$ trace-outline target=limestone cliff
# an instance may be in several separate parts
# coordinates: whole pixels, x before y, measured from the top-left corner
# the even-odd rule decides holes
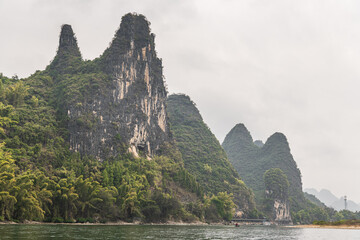
[[[274,221],[280,223],[288,224],[288,223],[292,222],[290,214],[290,207],[288,201],[284,201],[279,199],[275,199],[274,202],[273,208],[274,210]]]
[[[169,132],[167,120],[165,103],[167,94],[164,84],[162,72],[162,63],[155,53],[154,35],[150,33],[149,23],[144,16],[135,14],[128,14],[123,17],[120,27],[110,46],[101,57],[92,61],[87,61],[77,65],[72,62],[82,58],[77,46],[76,39],[69,25],[64,25],[61,32],[59,47],[58,53],[50,67],[59,84],[59,102],[63,97],[62,109],[66,116],[66,121],[69,132],[70,149],[83,155],[91,155],[101,159],[116,155],[125,149],[137,156],[141,154],[150,157],[159,150],[162,144],[169,139]],[[74,89],[78,89],[78,93],[70,94]]]

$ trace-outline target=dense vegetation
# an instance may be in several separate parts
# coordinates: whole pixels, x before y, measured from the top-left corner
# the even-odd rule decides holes
[[[276,133],[269,137],[265,144],[261,148],[255,145],[249,132],[243,124],[238,124],[227,135],[222,145],[224,148],[231,162],[242,177],[247,185],[252,188],[255,194],[257,202],[259,204],[264,200],[265,187],[263,179],[263,176],[266,171],[271,168],[278,168],[282,170],[288,178],[289,184],[289,196],[292,207],[292,209],[300,210],[305,200],[302,191],[301,174],[290,152],[289,146],[285,136],[280,133]]]
[[[0,220],[14,220],[18,221],[31,220],[60,222],[109,221],[123,220],[130,221],[137,219],[147,222],[154,222],[172,220],[193,221],[197,220],[216,221],[223,219],[230,219],[234,211],[233,195],[218,191],[215,195],[206,196],[203,192],[203,188],[183,166],[182,161],[176,150],[170,147],[164,148],[163,156],[157,157],[150,161],[142,158],[135,158],[131,155],[125,153],[113,158],[101,162],[88,156],[83,156],[69,151],[69,147],[66,141],[67,129],[63,127],[63,122],[59,121],[57,96],[59,87],[54,87],[54,80],[46,71],[37,73],[27,79],[7,78],[0,74],[0,135],[1,139],[0,154]],[[84,80],[80,79],[72,83],[75,90],[83,85]]]
[[[194,175],[199,183],[204,186],[205,193],[210,194],[215,194],[218,192],[226,192],[234,194],[235,203],[238,205],[238,208],[248,214],[255,209],[252,192],[246,186],[229,162],[225,153],[218,141],[203,120],[198,110],[195,105],[187,95],[172,95],[168,97],[167,108],[170,125],[172,131],[178,147],[182,155],[184,162],[184,166],[190,173]]]
[[[319,221],[314,221],[313,223],[314,225],[327,226],[360,226],[360,220],[356,220],[354,219],[352,220],[341,220],[333,222]]]
[[[92,104],[94,96],[101,94],[107,89],[111,89],[111,77],[106,65],[132,46],[126,38],[130,31],[134,31],[134,47],[141,47],[150,40],[153,45],[153,36],[149,34],[148,23],[144,17],[132,14],[128,14],[123,17],[123,26],[115,37],[113,45],[99,58],[92,61],[83,61],[70,25],[64,25],[61,32],[59,48],[53,62],[43,71],[38,71],[26,79],[10,78],[0,75],[0,220],[24,221],[32,220],[58,222],[113,221],[123,220],[127,221],[140,220],[144,222],[162,222],[170,220],[195,221],[216,221],[229,220],[233,216],[235,208],[233,200],[237,193],[220,189],[211,192],[205,191],[207,183],[198,181],[184,166],[181,154],[171,141],[162,145],[158,155],[149,160],[143,153],[138,159],[126,151],[129,147],[118,133],[111,143],[119,154],[110,156],[99,160],[92,156],[70,150],[69,137],[70,133],[69,126],[75,126],[74,131],[92,132],[100,122],[92,112],[81,112],[82,106]],[[76,118],[69,118],[68,109],[76,111]],[[135,30],[131,26],[133,20],[137,24]],[[153,67],[155,72],[160,69]]]
[[[265,189],[267,193],[267,197],[269,197],[273,199],[282,199],[286,200],[288,199],[288,195],[289,183],[287,177],[280,168],[271,168],[265,172],[263,177],[264,179]]]

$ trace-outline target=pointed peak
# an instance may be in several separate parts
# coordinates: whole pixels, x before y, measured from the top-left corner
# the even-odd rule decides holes
[[[116,36],[117,35],[122,33],[121,28],[126,28],[123,30],[129,30],[129,27],[132,31],[133,30],[132,34],[137,34],[142,33],[148,35],[150,34],[150,23],[146,18],[144,15],[135,13],[128,13],[122,17],[122,19],[119,30],[116,32]]]
[[[227,144],[227,142],[235,142],[239,141],[242,143],[253,145],[253,140],[251,135],[247,128],[246,128],[244,124],[240,123],[234,126],[226,136],[223,144]]]
[[[69,53],[70,53],[75,56],[81,56],[77,43],[77,40],[73,31],[71,25],[65,24],[63,25],[62,26],[59,41],[59,43],[58,54]]]
[[[188,95],[182,94],[173,94],[169,96],[168,95],[167,103],[177,105],[180,110],[181,107],[182,111],[182,116],[183,120],[198,120],[203,121],[202,117],[194,102],[192,101]]]
[[[246,139],[252,142],[253,142],[253,141],[252,137],[250,133],[246,127],[243,123],[240,123],[236,125],[235,126],[231,131],[233,131],[233,132],[242,136]]]
[[[278,132],[276,132],[270,136],[267,141],[268,143],[269,139],[271,141],[275,141],[288,143],[286,136],[282,133]]]
[[[144,15],[135,13],[128,13],[122,17],[122,20],[119,29],[117,30],[109,48],[104,51],[103,57],[107,59],[113,60],[117,58],[121,55],[126,54],[130,50],[136,50],[141,51],[141,49],[150,45],[150,49],[154,50],[154,36],[151,32],[150,27],[150,23]]]
[[[248,130],[243,123],[239,123],[235,125],[233,129],[234,130],[240,131],[244,131],[248,132]]]
[[[82,60],[81,54],[77,44],[77,40],[71,26],[67,24],[61,26],[61,31],[59,40],[59,44],[56,56],[48,67],[50,69],[59,73],[68,73],[73,71],[72,65],[76,63],[81,62]]]
[[[267,149],[270,147],[271,149],[275,146],[282,146],[281,149],[287,149],[287,151],[291,151],[290,150],[289,144],[286,137],[283,133],[277,132],[273,134],[267,139],[264,146],[266,150]]]

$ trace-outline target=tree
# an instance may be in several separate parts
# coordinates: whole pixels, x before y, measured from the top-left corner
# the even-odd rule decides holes
[[[216,207],[216,209],[220,217],[225,220],[230,221],[234,215],[235,211],[235,205],[233,201],[233,197],[232,193],[228,194],[225,192],[219,192],[216,196],[214,195],[211,199],[211,204],[214,204]]]
[[[79,196],[76,192],[75,188],[73,184],[73,179],[71,178],[62,178],[58,183],[55,190],[56,196],[55,194],[56,204],[55,217],[56,217],[57,213],[61,216],[66,220],[72,220],[77,211],[77,201],[79,197]]]
[[[287,200],[288,196],[289,184],[287,177],[281,169],[277,168],[271,168],[265,172],[263,178],[264,178],[265,188],[266,194],[268,198],[275,199],[282,199]]]
[[[96,205],[104,200],[98,197],[101,186],[98,182],[93,180],[91,177],[84,180],[83,176],[79,176],[76,181],[75,183],[76,193],[77,191],[79,197],[77,201],[77,205],[79,206],[81,216],[87,218],[91,216],[94,211],[98,211],[99,210]]]
[[[11,220],[14,209],[15,204],[17,201],[15,197],[11,193],[15,184],[15,175],[14,170],[15,172],[16,167],[10,153],[5,152],[3,149],[3,144],[0,144],[0,220]]]

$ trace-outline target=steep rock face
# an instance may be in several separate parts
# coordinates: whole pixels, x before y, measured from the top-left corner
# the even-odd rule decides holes
[[[68,119],[70,150],[83,154],[95,156],[100,160],[110,156],[114,156],[125,149],[137,156],[141,154],[151,157],[169,137],[169,132],[167,120],[165,103],[167,95],[162,74],[162,62],[156,55],[154,40],[154,35],[150,34],[149,23],[144,16],[135,14],[128,14],[123,17],[120,27],[110,46],[101,57],[91,62],[85,62],[79,69],[74,67],[66,69],[65,73],[71,73],[73,76],[64,75],[57,78],[68,78],[67,82],[81,81],[88,84],[81,92],[91,89],[87,95],[80,98],[74,96],[77,100],[68,104],[63,107]],[[52,64],[58,70],[58,64],[53,64],[64,56],[70,55],[74,60],[77,46],[71,29],[68,25],[64,25],[60,38],[59,51]],[[64,71],[58,71],[57,74],[64,73]]]
[[[189,97],[185,95],[172,95],[168,97],[167,104],[168,115],[172,133],[174,138],[183,158],[185,168],[196,177],[197,181],[204,186],[205,193],[209,195],[221,192],[234,193],[234,202],[239,206],[240,210],[248,211],[254,208],[253,194],[240,179],[240,177],[231,165],[223,149],[217,139],[204,122],[199,111]]]
[[[271,168],[280,168],[286,175],[290,184],[289,189],[289,194],[291,210],[297,211],[303,207],[306,201],[303,195],[302,188],[301,174],[291,153],[287,139],[282,133],[276,133],[269,137],[265,144],[260,148],[254,144],[248,131],[243,124],[238,124],[228,133],[222,145],[228,156],[230,161],[242,177],[245,183],[254,191],[257,202],[260,204],[265,197],[265,188],[263,178],[265,171]]]
[[[290,208],[288,203],[289,202],[277,199],[275,200],[274,201],[274,207],[273,205],[274,213],[274,220],[277,222],[283,223],[287,223],[291,222],[290,209]]]

